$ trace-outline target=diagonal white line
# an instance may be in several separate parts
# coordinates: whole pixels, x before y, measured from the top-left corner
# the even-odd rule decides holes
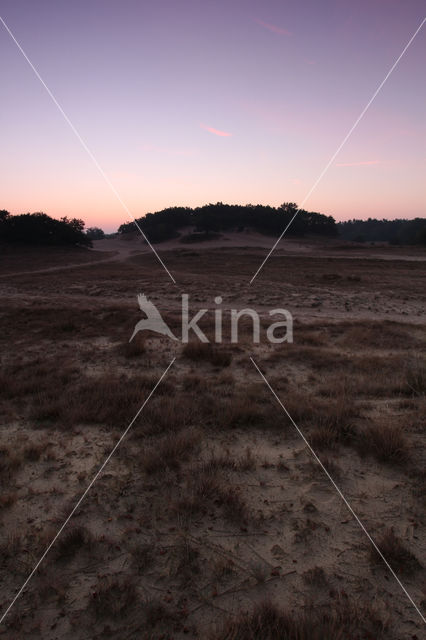
[[[42,555],[9,605],[0,618],[0,624],[1,624],[15,603],[22,594],[28,584],[56,541],[59,537],[76,511],[79,507],[94,484],[112,457],[142,411],[177,358],[174,357],[166,368],[146,399],[113,448],[103,463],[94,476],[86,489],[75,505],[70,513]]]
[[[321,180],[363,117],[392,73],[420,31],[426,21],[426,18],[424,18],[386,75],[344,138],[333,155],[323,169],[303,200],[300,206],[295,213],[272,247],[267,255],[249,282],[250,285],[257,276],[279,243],[308,199],[316,188]]]
[[[175,285],[176,281],[153,246],[148,239],[135,218],[132,214],[115,187],[75,127],[51,91],[42,78],[40,74],[31,61],[2,17],[0,15],[0,21],[3,25],[8,33],[31,68],[38,79],[41,83],[82,146],[91,159],[98,171],[120,204],[129,217],[134,223],[148,245]]]
[[[265,383],[287,416],[308,448],[313,457],[318,463],[338,493],[348,509],[375,549],[415,609],[424,623],[426,624],[426,619],[388,562],[358,516],[355,512],[346,498],[311,446],[301,430],[292,418],[276,393],[252,357],[249,358]]]

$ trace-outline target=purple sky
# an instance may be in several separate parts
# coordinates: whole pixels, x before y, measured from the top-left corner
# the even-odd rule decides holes
[[[288,200],[300,203],[426,14],[425,0],[264,0],[151,0],[1,0],[0,13],[99,162],[135,217],[167,206],[180,205],[194,206],[212,202],[279,204]],[[0,23],[1,114],[0,207],[15,213],[41,210],[53,216],[77,216],[111,231],[128,218],[4,28]],[[426,24],[313,194],[304,206],[342,219],[354,217],[424,217],[426,153]]]

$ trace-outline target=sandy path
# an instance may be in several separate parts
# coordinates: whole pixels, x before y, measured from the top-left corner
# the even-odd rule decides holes
[[[378,249],[378,253],[373,247],[369,249],[348,251],[339,247],[341,240],[322,240],[318,239],[303,241],[291,238],[286,238],[278,245],[274,255],[285,252],[286,254],[295,255],[312,256],[324,258],[341,258],[357,260],[413,261],[418,262],[426,262],[426,255],[423,251],[408,254],[404,253],[383,253],[383,248]],[[93,266],[109,262],[124,261],[135,255],[152,251],[140,237],[127,240],[119,238],[95,241],[92,252],[96,253],[113,252],[112,256],[96,260],[62,265],[35,270],[31,270],[1,274],[0,278],[6,278],[27,275],[47,273]],[[275,239],[255,232],[249,233],[224,233],[220,239],[204,242],[188,244],[180,243],[178,238],[162,243],[159,248],[159,253],[179,250],[183,251],[221,249],[265,249],[265,256],[272,247]]]
[[[136,249],[136,243],[130,243],[126,241],[114,240],[106,240],[104,241],[98,241],[94,243],[95,247],[89,251],[96,253],[114,252],[114,255],[102,259],[78,263],[67,264],[51,267],[35,270],[31,270],[1,274],[0,278],[5,278],[62,271],[76,268],[89,267],[105,263],[117,261],[124,261],[136,253],[140,253],[147,252],[148,248],[141,245]]]

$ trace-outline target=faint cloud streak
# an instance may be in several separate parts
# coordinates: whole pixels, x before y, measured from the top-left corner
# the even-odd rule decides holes
[[[261,26],[276,34],[280,35],[284,35],[291,36],[292,34],[291,32],[286,29],[277,26],[263,21],[259,19],[255,18],[254,21]]]
[[[232,133],[219,130],[212,127],[210,127],[204,124],[200,124],[200,127],[205,130],[215,135],[222,137],[228,137],[232,136]]]

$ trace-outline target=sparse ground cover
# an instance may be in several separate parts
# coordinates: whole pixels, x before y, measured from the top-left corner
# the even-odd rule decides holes
[[[419,607],[425,608],[425,538],[424,534],[426,374],[424,317],[425,262],[351,257],[315,246],[315,252],[279,253],[250,287],[248,283],[264,253],[256,248],[169,250],[164,257],[178,284],[174,286],[149,253],[101,264],[2,279],[0,406],[1,433],[0,474],[1,606],[5,609],[171,360],[175,362],[0,629],[6,638],[164,638],[347,640],[422,638],[421,619],[352,516],[249,360],[253,357]],[[238,344],[231,344],[224,313],[224,344],[204,347],[194,343],[186,346],[151,333],[127,343],[140,314],[135,297],[142,291],[159,307],[172,330],[179,336],[181,293],[188,293],[194,310],[206,307],[211,311],[201,324],[208,332],[216,295],[222,295],[224,309],[254,307],[266,324],[270,308],[285,307],[295,315],[294,345],[251,344],[250,325],[245,322]]]

